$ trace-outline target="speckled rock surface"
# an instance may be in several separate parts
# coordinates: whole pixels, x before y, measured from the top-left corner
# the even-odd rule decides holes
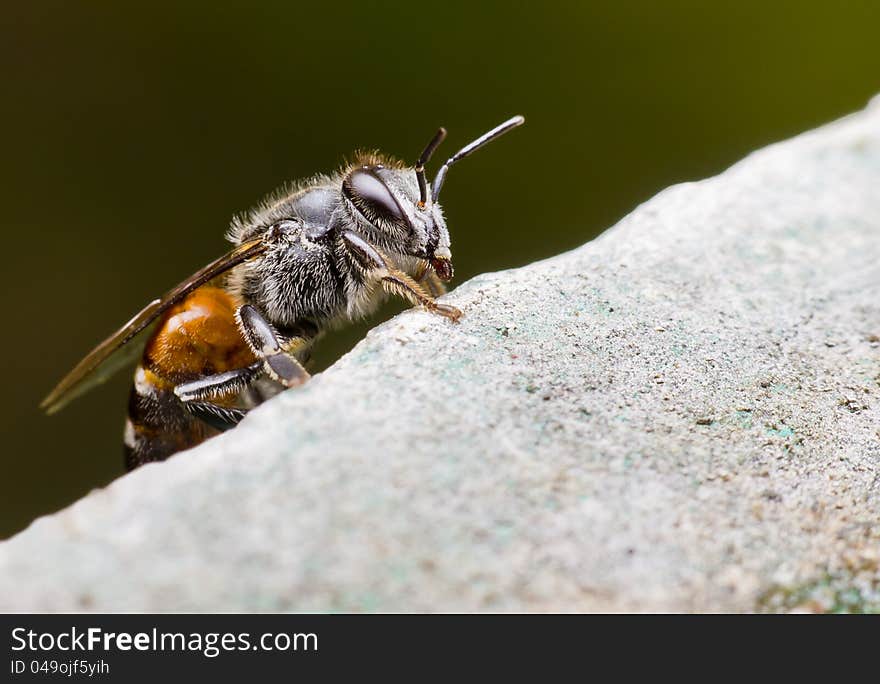
[[[164,464],[145,467],[0,545],[0,609],[11,610],[677,611],[880,610],[880,105],[852,117],[756,153],[715,179],[669,188],[584,248],[525,268],[475,277],[447,297],[466,314],[457,326],[416,310],[375,329],[356,349],[303,389],[285,393],[249,416],[239,429]]]

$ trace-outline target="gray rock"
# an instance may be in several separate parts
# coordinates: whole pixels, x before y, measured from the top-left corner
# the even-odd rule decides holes
[[[166,463],[142,468],[0,545],[0,601],[4,610],[83,610],[626,611],[879,610],[880,600],[880,105],[850,118],[756,153],[714,179],[671,187],[581,249],[521,269],[478,276],[447,296],[466,313],[458,326],[419,311],[408,311],[374,330],[353,351],[301,390],[287,392],[254,412],[238,429]]]

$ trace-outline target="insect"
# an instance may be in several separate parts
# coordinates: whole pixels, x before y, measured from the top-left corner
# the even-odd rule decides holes
[[[365,154],[335,175],[319,175],[276,192],[252,210],[233,219],[227,236],[235,247],[144,308],[134,318],[90,352],[48,395],[41,405],[50,415],[139,356],[132,387],[124,433],[125,462],[128,469],[167,458],[237,424],[250,409],[281,389],[299,386],[310,378],[303,365],[315,340],[326,330],[369,314],[389,295],[397,295],[455,323],[462,314],[456,307],[435,301],[453,276],[449,233],[438,201],[449,167],[525,121],[517,115],[466,145],[442,165],[430,184],[424,168],[447,133],[440,127],[412,167],[380,154]]]

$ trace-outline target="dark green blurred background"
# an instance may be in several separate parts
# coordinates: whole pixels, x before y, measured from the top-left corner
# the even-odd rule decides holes
[[[451,131],[443,154],[514,113],[526,114],[527,125],[453,170],[444,193],[459,283],[481,271],[517,266],[582,244],[668,184],[715,174],[750,151],[859,108],[880,88],[880,2],[654,2],[480,3],[475,2],[317,3],[276,2],[137,4],[85,2],[6,4],[0,37],[4,163],[0,180],[5,248],[6,319],[2,358],[4,388],[0,537],[121,475],[121,431],[129,379],[122,376],[49,419],[38,412],[38,401],[77,359],[145,303],[226,249],[222,236],[232,213],[246,208],[282,181],[332,169],[356,147],[374,147],[412,159],[440,123]],[[326,340],[318,359],[324,366],[364,334],[366,326]]]

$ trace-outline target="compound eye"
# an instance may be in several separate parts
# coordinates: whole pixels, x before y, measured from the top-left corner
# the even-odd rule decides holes
[[[369,167],[355,169],[347,176],[343,184],[343,192],[348,199],[353,202],[358,209],[368,220],[375,216],[400,223],[406,223],[406,218],[399,204],[383,180]]]

